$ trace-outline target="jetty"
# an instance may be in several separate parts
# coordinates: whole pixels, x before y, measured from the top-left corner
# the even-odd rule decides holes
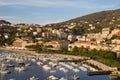
[[[99,70],[97,71],[89,71],[86,73],[90,76],[95,75],[108,75],[112,73],[112,71],[107,71]]]
[[[100,70],[97,71],[87,73],[89,74],[108,74],[118,76],[120,76],[120,71],[117,71],[119,70],[115,67],[111,67],[104,64],[95,60],[91,59],[86,61],[87,63],[88,61],[88,63],[93,65],[99,68],[100,69],[102,70],[98,71]]]

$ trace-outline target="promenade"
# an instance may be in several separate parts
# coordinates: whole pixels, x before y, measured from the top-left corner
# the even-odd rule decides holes
[[[0,48],[0,50],[10,51],[11,52],[23,54],[27,54],[39,56],[55,56],[59,57],[57,56],[64,58],[69,58],[79,60],[89,59],[91,58],[83,56],[79,56],[69,55],[63,54],[49,53],[38,53],[34,51],[24,50],[20,50],[7,48]]]

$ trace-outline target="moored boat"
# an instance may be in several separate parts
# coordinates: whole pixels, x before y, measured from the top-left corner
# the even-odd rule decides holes
[[[28,80],[39,80],[39,78],[35,78],[35,76],[32,77]]]
[[[52,75],[47,78],[50,80],[58,80],[58,78]]]
[[[15,67],[15,70],[19,72],[25,71],[26,70],[25,67]]]
[[[3,75],[6,74],[10,73],[11,71],[8,70],[4,68],[1,68],[0,71],[1,76],[3,73]]]

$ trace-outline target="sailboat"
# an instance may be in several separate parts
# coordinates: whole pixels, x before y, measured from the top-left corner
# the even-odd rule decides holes
[[[73,75],[72,78],[72,80],[79,80],[79,76],[75,75]]]

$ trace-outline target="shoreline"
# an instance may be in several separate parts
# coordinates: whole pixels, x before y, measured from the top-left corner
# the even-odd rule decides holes
[[[38,56],[58,56],[67,58],[78,59],[78,60],[81,59],[81,60],[88,59],[86,60],[91,59],[89,57],[81,56],[69,55],[57,53],[38,53],[34,51],[24,50],[18,50],[14,49],[2,48],[0,46],[0,50],[12,52],[14,53],[27,54]]]

